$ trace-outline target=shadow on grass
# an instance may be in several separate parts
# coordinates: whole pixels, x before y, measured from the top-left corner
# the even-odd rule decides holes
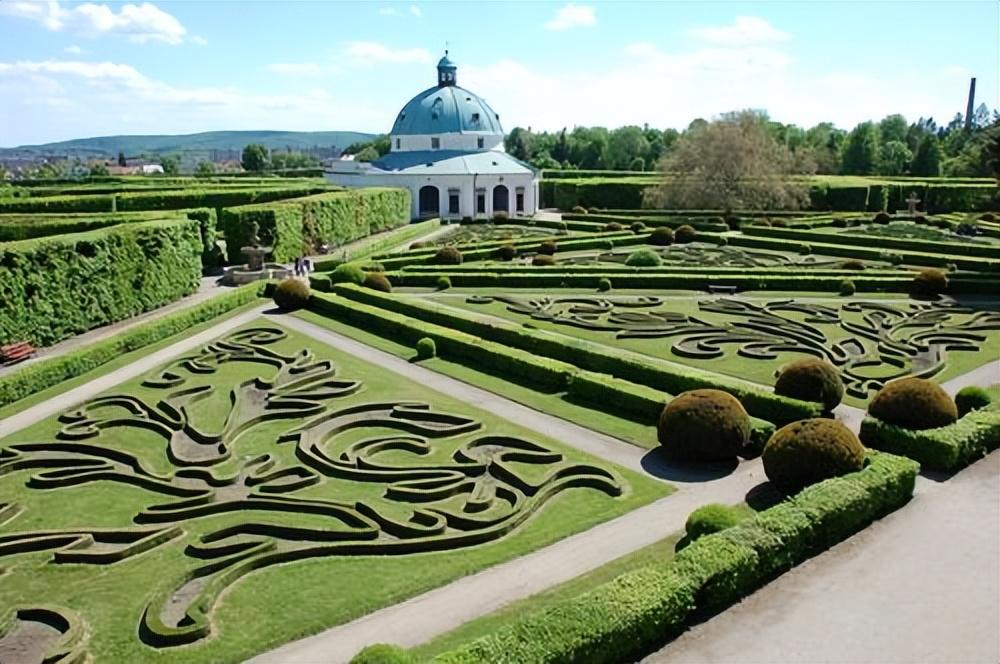
[[[666,454],[662,447],[656,447],[645,454],[641,460],[641,465],[644,470],[655,477],[669,481],[700,482],[718,479],[729,475],[739,466],[739,460],[735,458],[726,461],[716,462],[695,462],[675,459]]]

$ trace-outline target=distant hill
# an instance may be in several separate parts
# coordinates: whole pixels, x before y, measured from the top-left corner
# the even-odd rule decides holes
[[[370,140],[374,135],[360,132],[342,131],[299,132],[293,131],[213,131],[183,135],[126,135],[86,138],[36,145],[21,146],[13,148],[0,148],[0,153],[64,153],[76,155],[115,156],[121,151],[130,156],[144,153],[161,153],[197,150],[238,150],[250,143],[260,143],[271,149],[289,148],[299,150],[318,146],[328,148],[332,146],[342,149],[355,142]]]

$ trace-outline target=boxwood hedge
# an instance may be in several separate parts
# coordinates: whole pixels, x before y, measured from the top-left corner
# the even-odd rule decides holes
[[[865,446],[911,457],[932,470],[953,471],[965,466],[1000,446],[1000,410],[976,410],[970,412],[951,425],[933,429],[915,430],[906,429],[889,424],[872,417],[866,417],[861,424],[860,437]]]
[[[26,340],[37,346],[46,346],[73,335],[159,307],[195,291],[200,283],[203,246],[198,221],[182,219],[127,224],[89,232],[0,244],[0,344]]]

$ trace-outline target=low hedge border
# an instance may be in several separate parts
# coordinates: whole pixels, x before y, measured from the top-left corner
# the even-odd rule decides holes
[[[819,242],[830,244],[860,246],[913,252],[996,259],[1000,259],[1000,246],[904,238],[898,238],[860,233],[825,233],[819,234],[804,230],[785,228],[747,226],[743,230],[743,234],[797,240],[808,243]]]
[[[408,301],[350,284],[336,284],[334,291],[348,299],[462,332],[507,346],[609,375],[671,394],[699,388],[718,388],[729,392],[739,399],[750,414],[777,424],[819,416],[820,405],[776,395],[767,388],[744,383],[713,373],[693,368],[684,368],[633,352],[540,330],[526,328],[515,323],[497,320],[486,320],[475,314],[433,303]]]
[[[434,340],[438,356],[488,372],[502,375],[512,381],[548,390],[564,391],[570,399],[586,403],[589,407],[650,425],[654,424],[671,396],[661,391],[607,375],[581,369],[574,365],[538,355],[433,323],[424,321],[376,307],[325,294],[313,294],[308,307],[318,313],[361,327],[367,331],[398,341],[413,344],[423,338]],[[770,422],[751,417],[751,440],[762,445],[776,428]]]
[[[231,292],[159,319],[144,323],[104,341],[98,342],[76,351],[48,359],[43,359],[24,366],[0,378],[0,406],[6,406],[50,387],[98,368],[124,354],[152,344],[179,333],[193,326],[215,318],[253,301],[260,296],[262,285],[257,283],[240,287]]]
[[[928,468],[940,471],[953,471],[961,468],[980,458],[990,451],[1000,447],[1000,410],[973,410],[951,425],[934,429],[918,430],[909,430],[889,424],[870,416],[863,420],[860,431],[860,439],[868,447],[906,456],[916,460]]]
[[[670,563],[655,563],[627,573],[582,594],[561,601],[545,609],[519,616],[491,634],[434,657],[436,664],[477,664],[481,662],[513,662],[537,664],[612,663],[642,655],[667,637],[680,632],[690,618],[728,606],[808,558],[853,535],[877,519],[903,506],[912,496],[918,464],[906,458],[872,452],[863,470],[823,481],[733,527],[703,537],[681,550]]]

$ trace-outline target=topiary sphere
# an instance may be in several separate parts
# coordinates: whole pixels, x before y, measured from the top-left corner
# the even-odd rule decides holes
[[[553,240],[546,240],[541,242],[537,250],[537,253],[551,256],[555,254],[557,250],[557,243]]]
[[[763,227],[770,227],[771,223],[769,219],[765,218],[759,218],[754,220],[751,224],[752,226]]]
[[[987,212],[983,214],[979,217],[980,220],[988,222],[997,222],[997,216],[992,213]]]
[[[730,506],[718,503],[712,503],[698,508],[689,515],[685,525],[686,534],[689,541],[694,541],[703,536],[724,530],[734,526],[744,519],[744,515],[738,510]]]
[[[845,389],[838,371],[830,362],[814,357],[806,357],[790,363],[781,370],[775,383],[774,390],[776,394],[806,401],[821,403],[827,411],[834,409],[844,397]]]
[[[935,296],[945,292],[948,286],[948,279],[945,272],[941,270],[933,268],[926,268],[921,270],[914,278],[911,284],[911,293],[915,295],[924,296]]]
[[[633,267],[655,267],[661,265],[661,258],[657,253],[649,249],[642,248],[629,255],[625,261],[625,265]]]
[[[772,483],[786,492],[793,492],[811,484],[833,477],[861,470],[864,464],[865,449],[854,433],[840,422],[831,419],[815,418],[790,423],[774,433],[765,445],[762,458],[765,474]]]
[[[970,385],[959,390],[955,397],[955,402],[959,416],[962,417],[973,410],[977,410],[985,408],[992,403],[992,396],[985,388]]]
[[[862,270],[866,269],[866,265],[863,261],[856,259],[850,259],[841,263],[840,267],[841,269],[858,270]]]
[[[434,256],[434,263],[442,265],[457,265],[463,263],[463,257],[461,252],[456,247],[448,245],[440,248]]]
[[[350,660],[349,664],[412,664],[415,660],[411,654],[406,650],[398,646],[391,644],[374,644],[366,647],[360,651]]]
[[[936,383],[930,380],[914,377],[907,377],[887,383],[876,395],[869,405],[869,414],[880,420],[903,428],[921,430],[941,427],[953,423],[958,417],[957,405],[946,392]]]
[[[883,211],[877,213],[873,218],[873,223],[886,224],[892,221],[892,217],[887,213]]]
[[[783,228],[789,227],[787,223],[784,219],[774,219],[770,222],[772,227]]]
[[[500,210],[493,213],[493,221],[505,221],[509,219],[509,214],[505,211]]]
[[[383,272],[370,272],[367,273],[363,284],[365,287],[383,292],[392,292],[392,284]]]
[[[657,429],[658,440],[667,453],[678,458],[702,461],[727,460],[736,457],[748,440],[750,433],[750,418],[740,402],[728,392],[712,389],[699,389],[682,393],[667,404],[661,413]]]
[[[598,291],[606,292],[612,290],[612,284],[609,278],[601,278],[598,283]]]
[[[672,229],[668,227],[658,227],[651,232],[648,243],[655,246],[668,246],[672,244],[674,240],[674,233]]]
[[[345,263],[337,266],[331,273],[330,278],[331,283],[352,283],[360,285],[364,282],[366,274],[358,264],[352,263]]]
[[[692,226],[685,224],[677,228],[674,233],[674,239],[679,243],[688,243],[696,240],[697,236],[697,231]]]
[[[572,212],[578,214],[589,214],[588,210],[585,207],[578,205],[572,207]]]
[[[302,280],[294,278],[287,278],[280,282],[274,289],[273,298],[274,303],[280,308],[287,311],[296,310],[306,306],[310,297],[311,293],[309,284]]]
[[[409,250],[414,250],[427,248],[433,246],[433,243],[428,241],[415,241],[409,245]]]
[[[436,343],[432,338],[426,337],[422,337],[416,344],[416,350],[418,359],[428,359],[436,356]]]
[[[532,260],[532,266],[552,266],[556,264],[555,258],[553,256],[544,254],[536,254]]]
[[[623,231],[623,225],[617,222],[610,222],[604,225],[603,230],[607,232],[618,231]]]
[[[850,296],[855,294],[856,290],[856,286],[854,282],[849,279],[845,279],[840,282],[839,287],[839,294],[843,296]]]
[[[452,284],[450,278],[442,275],[437,278],[435,283],[437,290],[445,290],[450,288]]]
[[[515,247],[511,244],[504,244],[497,248],[497,256],[500,260],[509,261],[516,257],[517,251]]]
[[[644,223],[640,221],[636,221],[630,225],[630,229],[636,234],[644,232],[645,228]]]

